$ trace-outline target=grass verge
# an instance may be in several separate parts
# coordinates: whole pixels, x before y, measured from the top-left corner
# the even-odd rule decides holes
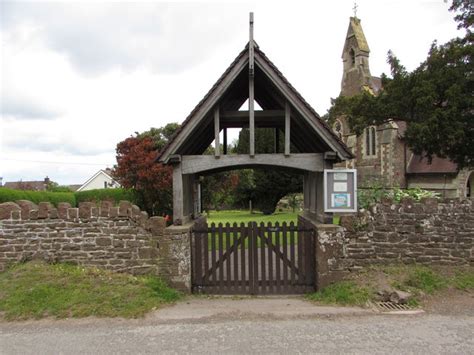
[[[447,289],[462,292],[474,292],[474,267],[432,267],[417,265],[393,265],[391,266],[384,266],[370,267],[350,276],[347,280],[335,283],[317,292],[307,295],[308,300],[326,304],[362,306],[369,300],[377,300],[376,292],[380,290],[395,289],[410,292],[413,296],[409,303],[414,306],[422,304],[425,295],[435,295]]]
[[[94,316],[103,317],[120,317],[133,318],[142,316],[149,311],[166,303],[170,303],[179,299],[180,293],[166,286],[164,282],[154,276],[133,276],[126,274],[119,274],[93,268],[82,267],[66,264],[48,264],[36,262],[15,265],[0,275],[0,312],[6,320],[17,320],[52,316],[57,318]]]
[[[320,291],[307,295],[308,300],[319,302],[325,304],[351,305],[364,306],[369,299],[371,293],[368,288],[358,286],[354,281],[342,281],[328,286]]]

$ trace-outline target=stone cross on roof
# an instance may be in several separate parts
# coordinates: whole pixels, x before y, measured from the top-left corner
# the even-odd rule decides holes
[[[355,0],[353,9],[354,13],[354,17],[356,18],[357,16],[357,12],[358,6],[356,1]]]

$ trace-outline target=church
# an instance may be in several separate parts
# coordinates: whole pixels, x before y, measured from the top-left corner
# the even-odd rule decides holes
[[[437,192],[443,197],[449,198],[474,196],[474,171],[466,169],[458,169],[457,165],[449,160],[437,157],[433,157],[431,165],[426,158],[413,153],[404,141],[404,133],[406,129],[406,122],[394,118],[391,122],[381,125],[367,127],[361,135],[357,136],[351,131],[346,117],[338,117],[331,127],[339,137],[349,147],[355,158],[351,160],[338,164],[338,167],[357,168],[359,188],[367,188],[373,186],[382,186],[388,188],[420,188]],[[342,54],[343,70],[340,95],[349,96],[355,95],[365,90],[377,95],[382,89],[381,78],[371,75],[369,63],[369,46],[363,31],[360,19],[354,16],[350,20]]]

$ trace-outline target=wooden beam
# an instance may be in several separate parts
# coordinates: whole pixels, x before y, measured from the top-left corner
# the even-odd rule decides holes
[[[249,151],[251,157],[255,155],[255,128],[254,107],[254,77],[250,75],[249,80],[249,130],[250,134],[249,135],[250,147]]]
[[[223,154],[226,155],[227,155],[227,128],[223,128]]]
[[[255,128],[259,127],[266,128],[271,127],[275,128],[277,127],[283,129],[285,124],[284,119],[285,115],[283,110],[266,110],[262,111],[254,111],[254,116]],[[227,127],[228,128],[249,128],[249,111],[227,111],[220,113],[221,121],[221,128]]]
[[[269,168],[275,167],[295,169],[304,171],[319,172],[324,171],[324,161],[322,153],[313,153],[297,154],[295,153],[288,157],[283,154],[257,154],[253,157],[246,155],[228,155],[222,156],[219,160],[210,155],[198,155],[182,156],[182,174],[196,174],[216,170],[228,170],[242,168],[262,167]]]
[[[173,223],[176,225],[180,225],[183,223],[184,213],[183,188],[182,165],[181,163],[173,166]]]
[[[219,115],[219,108],[218,105],[215,109],[214,114],[214,124],[215,144],[215,156],[216,158],[220,157],[220,145],[219,136],[220,132]]]
[[[279,141],[280,139],[279,130],[280,129],[276,128],[274,130],[274,153],[279,153]]]
[[[250,12],[249,40],[249,132],[249,144],[250,142],[249,152],[252,158],[255,154],[255,130],[254,107],[254,48],[253,29],[253,25],[254,19],[253,12]]]
[[[264,118],[285,118],[285,111],[283,110],[257,110],[259,111],[254,111],[254,115],[255,119]],[[242,111],[225,111],[221,113],[221,118],[223,119],[242,118],[248,119],[249,115],[249,111],[244,110]]]
[[[286,102],[285,105],[285,146],[284,153],[286,156],[290,155],[290,125],[291,117],[290,106],[288,102]]]

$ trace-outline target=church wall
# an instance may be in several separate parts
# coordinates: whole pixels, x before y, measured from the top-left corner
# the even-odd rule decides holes
[[[412,175],[408,175],[408,188],[421,188],[432,191],[440,193],[442,197],[453,198],[458,196],[458,177],[452,174],[414,174]]]

